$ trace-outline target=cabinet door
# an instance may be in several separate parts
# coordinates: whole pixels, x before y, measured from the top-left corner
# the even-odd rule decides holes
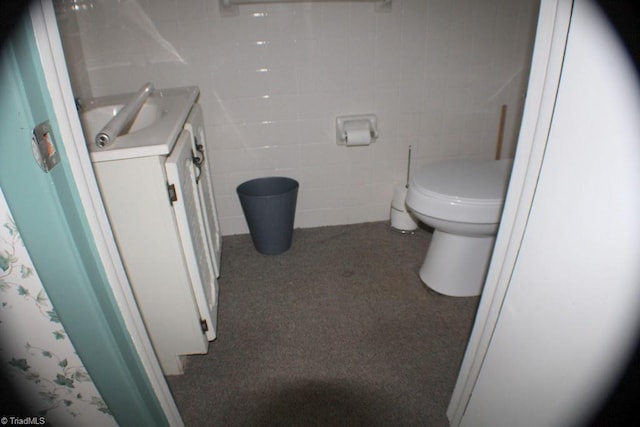
[[[193,149],[200,158],[200,173],[198,183],[201,198],[203,202],[203,214],[205,225],[207,242],[210,246],[214,270],[217,278],[220,274],[220,262],[222,242],[222,236],[218,219],[213,188],[213,184],[208,156],[206,155],[207,147],[207,143],[203,125],[204,123],[202,109],[199,104],[195,104],[191,113],[185,124],[185,129],[191,133],[193,140]]]
[[[202,213],[201,202],[196,177],[197,172],[193,160],[193,155],[190,134],[184,130],[179,137],[173,150],[165,164],[169,185],[174,187],[175,196],[172,204],[192,285],[193,291],[202,321],[206,323],[205,331],[208,339],[215,339],[215,333],[217,305],[217,292],[216,279],[206,238],[206,230]]]

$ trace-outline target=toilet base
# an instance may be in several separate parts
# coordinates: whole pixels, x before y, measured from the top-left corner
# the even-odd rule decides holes
[[[496,236],[464,236],[447,233],[436,229],[420,271],[420,278],[428,287],[441,294],[459,297],[477,296],[481,294]]]

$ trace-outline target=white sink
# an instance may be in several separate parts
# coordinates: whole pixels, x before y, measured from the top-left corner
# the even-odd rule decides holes
[[[81,122],[88,142],[92,142],[107,122],[117,114],[124,105],[121,104],[117,105],[107,105],[90,109],[81,113]],[[137,114],[131,125],[123,134],[131,134],[147,127],[151,125],[162,118],[166,113],[159,104],[150,102],[146,102]]]
[[[155,90],[147,99],[128,128],[124,130],[122,134],[105,147],[98,147],[95,141],[96,136],[108,122],[127,102],[134,94],[128,94],[114,95],[81,100],[80,118],[91,159],[97,162],[147,156],[169,154],[199,93],[197,86]]]

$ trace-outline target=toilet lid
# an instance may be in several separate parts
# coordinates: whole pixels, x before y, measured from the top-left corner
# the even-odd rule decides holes
[[[411,179],[411,184],[419,191],[429,196],[455,199],[459,201],[466,199],[472,201],[480,201],[502,203],[505,195],[512,164],[512,159],[498,160],[450,160],[429,165],[421,168],[414,173]]]

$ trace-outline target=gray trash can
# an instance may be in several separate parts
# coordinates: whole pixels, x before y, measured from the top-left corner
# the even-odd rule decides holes
[[[284,177],[269,177],[250,180],[239,185],[236,190],[247,222],[254,245],[257,251],[266,255],[277,255],[286,251],[291,247],[293,228],[299,184],[296,180]]]

